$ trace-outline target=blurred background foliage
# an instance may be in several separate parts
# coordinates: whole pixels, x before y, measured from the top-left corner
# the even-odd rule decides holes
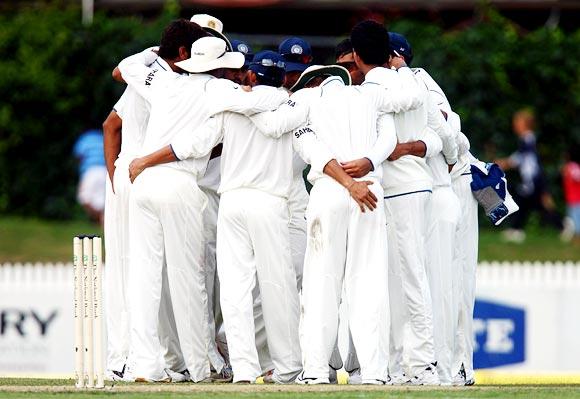
[[[67,219],[79,217],[82,213],[76,204],[76,165],[71,153],[75,138],[85,129],[100,126],[124,88],[111,80],[110,74],[114,66],[124,57],[158,42],[163,27],[181,11],[172,5],[152,21],[137,17],[111,17],[98,12],[91,26],[82,26],[78,8],[51,3],[20,9],[17,13],[0,15],[0,214],[7,214]],[[516,147],[516,138],[511,132],[511,114],[526,105],[536,111],[539,129],[539,148],[553,192],[560,199],[559,170],[567,144],[580,139],[580,30],[571,33],[547,27],[526,33],[488,6],[483,6],[475,22],[446,32],[439,24],[405,19],[390,21],[388,29],[404,33],[413,45],[415,54],[414,65],[426,68],[443,88],[455,110],[461,115],[463,131],[471,138],[473,152],[485,161],[511,153]],[[333,61],[333,49],[328,49],[326,58],[315,60],[320,63]],[[300,35],[300,30],[288,33]]]

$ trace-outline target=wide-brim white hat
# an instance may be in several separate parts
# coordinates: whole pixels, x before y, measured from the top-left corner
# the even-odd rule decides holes
[[[233,51],[233,48],[229,40],[223,33],[223,23],[219,19],[207,14],[196,14],[191,17],[190,21],[197,24],[207,32],[216,37],[223,39],[226,43],[228,51]]]
[[[345,85],[351,85],[351,77],[349,71],[345,68],[341,66],[337,65],[312,65],[305,70],[300,76],[296,83],[290,88],[290,91],[294,92],[299,90],[305,87],[308,82],[318,76],[335,76],[340,77],[343,81]]]
[[[175,63],[175,65],[184,70],[191,73],[196,73],[205,72],[217,69],[224,68],[238,69],[243,66],[245,59],[244,54],[240,52],[228,52],[225,41],[216,37],[203,37],[193,43],[191,49],[191,58],[181,61]]]

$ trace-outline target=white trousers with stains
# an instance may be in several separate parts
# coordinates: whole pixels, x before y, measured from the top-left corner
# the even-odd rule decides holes
[[[348,322],[359,360],[363,380],[387,380],[388,348],[382,334],[388,318],[387,273],[387,251],[384,209],[379,206],[376,210],[363,213],[345,188],[329,178],[320,178],[313,186],[307,211],[307,245],[304,269],[303,292],[304,318],[304,377],[309,378],[328,378],[329,363],[337,337],[340,304],[343,285],[345,294],[344,302],[347,307]],[[369,187],[379,199],[384,196],[379,181]]]
[[[217,255],[221,305],[231,364],[234,372],[234,381],[253,381],[262,373],[256,348],[253,291],[258,282],[262,301],[261,305],[267,340],[276,379],[285,382],[292,382],[302,369],[298,329],[299,325],[299,303],[295,272],[291,260],[289,232],[289,217],[287,200],[258,190],[250,189],[236,189],[222,194],[220,204],[217,229]]]
[[[434,188],[431,200],[432,210],[428,228],[427,251],[429,255],[426,260],[428,278],[432,301],[434,345],[437,362],[437,370],[442,384],[449,386],[452,382],[453,374],[452,370],[459,313],[459,280],[460,274],[457,265],[457,258],[456,231],[461,212],[459,200],[450,186]]]

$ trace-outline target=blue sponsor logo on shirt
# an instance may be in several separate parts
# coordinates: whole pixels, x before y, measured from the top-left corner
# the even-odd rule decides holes
[[[476,300],[474,312],[474,333],[475,337],[474,356],[474,367],[479,369],[496,367],[525,362],[525,334],[526,322],[524,309],[483,300]]]

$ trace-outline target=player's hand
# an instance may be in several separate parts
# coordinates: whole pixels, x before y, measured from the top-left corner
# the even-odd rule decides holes
[[[389,161],[395,161],[402,157],[402,156],[407,155],[405,143],[397,143],[394,150],[388,158]]]
[[[130,163],[129,168],[129,175],[131,183],[133,183],[136,178],[146,169],[146,166],[142,158],[136,158]]]
[[[241,87],[243,91],[250,92],[252,91],[252,87],[247,85],[242,85],[239,87]]]
[[[373,168],[371,161],[367,158],[363,158],[343,163],[341,165],[344,171],[350,176],[354,178],[360,178],[368,174]]]
[[[396,56],[392,56],[390,60],[390,64],[391,68],[399,69],[399,68],[407,66],[407,65],[403,57]]]
[[[448,173],[452,173],[450,172],[454,169],[452,168],[457,164],[455,163],[453,164],[448,164]]]
[[[347,188],[352,198],[356,201],[360,208],[363,213],[365,212],[365,207],[372,211],[376,209],[378,200],[372,191],[367,187],[375,183],[368,181],[353,181]]]

